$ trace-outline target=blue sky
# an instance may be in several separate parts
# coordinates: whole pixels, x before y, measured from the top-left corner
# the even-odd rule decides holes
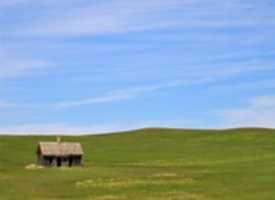
[[[29,0],[0,0],[0,134],[12,133],[21,134],[37,133],[42,134],[57,134],[61,133],[72,134],[105,132],[146,127],[211,128],[221,128],[247,126],[275,127],[275,2],[271,0],[230,0],[226,1],[212,0],[141,0],[137,1],[117,0],[99,1],[89,0],[49,0],[45,1]]]

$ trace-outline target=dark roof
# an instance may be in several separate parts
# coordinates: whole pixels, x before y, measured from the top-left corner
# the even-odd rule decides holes
[[[38,147],[42,155],[54,155],[58,156],[75,155],[83,155],[83,149],[81,144],[76,142],[39,142]]]

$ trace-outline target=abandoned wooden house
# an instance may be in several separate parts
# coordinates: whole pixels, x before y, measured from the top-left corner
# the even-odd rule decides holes
[[[82,165],[83,149],[80,143],[74,142],[62,142],[59,140],[56,142],[39,142],[37,149],[37,161],[39,165],[48,166],[54,166],[58,167],[65,166],[69,166],[69,167]]]

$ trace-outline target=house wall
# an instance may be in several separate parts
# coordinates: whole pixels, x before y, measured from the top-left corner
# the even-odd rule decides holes
[[[63,157],[51,156],[47,156],[39,155],[38,153],[37,160],[38,164],[41,165],[50,167],[57,166],[58,166],[59,162],[58,164],[59,160],[61,162],[61,166],[78,166],[82,164],[82,156],[69,156]]]
[[[39,156],[38,157],[38,162],[40,165],[47,166],[56,166],[56,158],[53,156],[45,156],[41,155]]]
[[[72,165],[81,165],[82,163],[82,156],[73,156],[72,158],[73,160]]]

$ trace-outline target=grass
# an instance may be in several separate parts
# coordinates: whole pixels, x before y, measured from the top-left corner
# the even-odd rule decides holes
[[[211,130],[186,130],[164,129],[144,129],[135,131],[116,134],[91,136],[71,137],[62,137],[67,141],[79,141],[83,144],[85,151],[84,166],[76,168],[37,168],[32,166],[36,159],[35,153],[37,142],[43,140],[55,140],[55,137],[26,136],[22,137],[16,136],[0,136],[0,199],[10,200],[25,199],[43,200],[50,199],[121,200],[127,199],[136,200],[233,200],[257,200],[261,199],[268,200],[274,199],[275,193],[274,187],[275,183],[275,130],[265,129],[236,129],[219,131]]]

